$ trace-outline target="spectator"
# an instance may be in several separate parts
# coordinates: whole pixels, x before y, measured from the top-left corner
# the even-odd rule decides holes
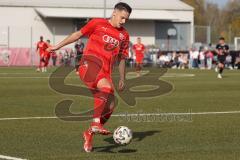
[[[166,55],[162,53],[161,52],[158,60],[158,64],[159,62],[160,67],[169,67],[170,61],[169,57]]]
[[[81,39],[79,39],[75,45],[75,47],[74,45],[76,55],[75,60],[75,68],[76,74],[80,74],[78,73],[79,63],[83,54],[84,46],[85,46]]]
[[[205,48],[205,52],[207,63],[207,69],[210,69],[208,70],[212,69],[212,64],[214,55],[213,54],[209,49],[208,47]]]
[[[238,53],[238,56],[236,58],[235,64],[237,67],[237,69],[240,69],[240,53]]]
[[[226,67],[227,67],[231,70],[233,70],[232,63],[232,58],[231,54],[228,54],[226,57],[225,63]]]
[[[198,62],[199,52],[195,47],[192,54],[193,60],[193,68],[198,68]]]
[[[201,51],[199,53],[200,67],[200,69],[205,69],[205,53],[203,49],[201,49]]]
[[[173,52],[172,59],[172,68],[178,68],[180,64],[179,61],[179,55],[175,52]]]
[[[188,62],[187,58],[188,60],[187,56],[182,53],[180,53],[179,56],[179,60],[180,66],[179,64],[179,69],[185,69],[187,65],[187,60]]]
[[[68,50],[66,49],[63,55],[63,61],[65,66],[69,66],[70,64],[70,54]]]
[[[51,54],[52,62],[53,66],[56,66],[57,56],[56,52],[54,50]]]
[[[190,48],[189,53],[189,67],[187,68],[192,69],[193,67],[193,50],[194,49]]]
[[[73,50],[74,49],[70,49],[69,51],[70,59],[69,57],[69,62],[70,66],[75,66],[76,62],[75,58],[76,60],[76,58],[75,54]]]

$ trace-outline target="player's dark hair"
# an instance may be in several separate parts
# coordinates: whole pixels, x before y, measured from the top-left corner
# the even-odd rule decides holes
[[[224,37],[220,37],[219,40],[225,40],[225,38]]]
[[[116,4],[114,8],[114,9],[123,10],[127,11],[130,15],[132,11],[132,9],[128,4],[123,2],[120,2]]]

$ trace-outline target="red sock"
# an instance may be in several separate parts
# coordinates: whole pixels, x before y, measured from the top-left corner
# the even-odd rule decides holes
[[[108,112],[107,112],[100,118],[100,122],[101,124],[105,124],[111,116],[113,112],[113,108],[111,109],[109,109]]]
[[[98,117],[100,122],[100,123],[104,124],[105,123],[103,119],[109,119],[112,113],[112,111],[110,111],[110,104],[113,100],[114,98],[113,89],[105,87],[104,87],[99,91],[94,94],[94,113],[93,118],[97,119]]]

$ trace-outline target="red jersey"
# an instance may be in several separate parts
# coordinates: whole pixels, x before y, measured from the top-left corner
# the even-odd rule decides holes
[[[50,55],[52,54],[52,50],[51,52],[48,52],[46,49],[52,46],[48,43],[46,43],[47,48],[44,49],[44,56],[46,57],[50,57]]]
[[[43,41],[39,41],[37,44],[37,49],[39,49],[39,54],[42,55],[46,52],[45,51],[48,47],[47,43]]]
[[[105,73],[109,74],[113,71],[112,70],[113,65],[120,56],[121,59],[129,57],[128,56],[129,42],[129,35],[127,31],[122,27],[120,28],[116,28],[111,25],[107,19],[97,18],[98,19],[93,19],[86,24],[81,30],[81,32],[84,36],[88,36],[89,37],[87,45],[83,53],[83,55],[94,55],[98,57],[103,63],[103,68],[102,68]]]
[[[144,45],[140,43],[141,44],[134,44],[133,47],[134,52],[135,50],[136,57],[141,56],[141,57],[145,55],[144,54],[145,46]]]

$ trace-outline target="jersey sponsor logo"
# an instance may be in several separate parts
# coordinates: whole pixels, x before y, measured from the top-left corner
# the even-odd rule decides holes
[[[102,38],[105,43],[104,48],[104,49],[108,51],[112,51],[118,47],[119,45],[119,40],[116,39],[108,35],[104,35]]]
[[[105,30],[103,31],[107,31],[107,27],[103,27],[101,28]]]
[[[142,50],[142,46],[138,46],[140,47],[136,47],[136,50],[141,51]]]

